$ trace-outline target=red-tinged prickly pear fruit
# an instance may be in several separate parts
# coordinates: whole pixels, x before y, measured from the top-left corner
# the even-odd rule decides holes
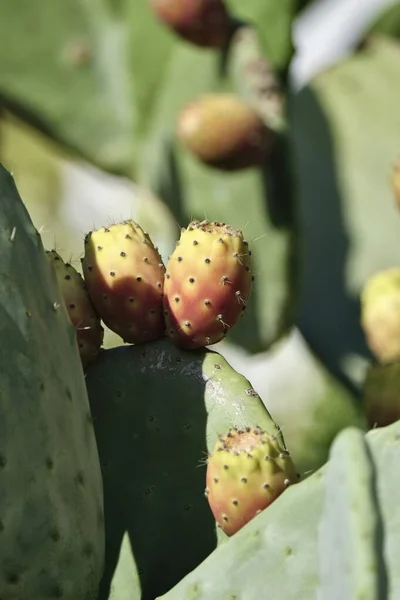
[[[227,44],[230,33],[230,19],[223,0],[150,0],[150,6],[159,20],[173,30],[179,36],[197,46],[211,48],[222,48]]]
[[[223,223],[194,220],[183,230],[173,254],[169,257],[164,285],[164,314],[167,334],[177,346],[186,349],[193,349],[217,343],[227,335],[228,330],[236,324],[246,307],[252,288],[251,253],[241,231]]]
[[[394,267],[377,273],[368,279],[363,288],[361,295],[361,322],[369,348],[380,363],[387,363],[400,358],[400,268]]]
[[[97,358],[101,347],[103,343],[104,332],[100,319],[95,310],[88,294],[84,280],[78,271],[70,263],[65,263],[61,257],[55,250],[46,251],[47,256],[54,268],[59,287],[70,319],[76,330],[78,347],[82,363],[84,369]]]
[[[89,233],[85,238],[85,252],[82,261],[84,276],[91,299],[98,313],[108,328],[120,335],[125,342],[137,344],[164,337],[165,333],[162,302],[165,267],[158,251],[154,246],[150,237],[138,224],[130,219]]]
[[[277,438],[256,427],[240,430],[232,429],[224,436],[220,436],[212,453],[208,458],[205,493],[214,516],[218,524],[227,535],[232,536],[259,513],[270,505],[288,486],[297,482],[299,477],[288,451],[282,447]]]
[[[177,126],[177,136],[184,146],[198,159],[207,165],[214,168],[227,171],[234,171],[257,166],[263,163],[268,155],[275,139],[275,133],[269,129],[255,110],[234,94],[226,93],[209,93],[188,104],[179,115]]]

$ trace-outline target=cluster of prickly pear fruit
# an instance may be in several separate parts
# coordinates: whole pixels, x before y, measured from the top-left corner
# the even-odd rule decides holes
[[[167,268],[149,236],[138,223],[129,220],[92,231],[85,236],[82,263],[84,280],[71,265],[65,264],[55,251],[47,252],[56,269],[61,289],[71,320],[77,329],[78,343],[85,368],[97,356],[103,339],[100,317],[109,329],[116,333],[127,343],[140,344],[169,336],[175,344],[187,350],[214,344],[222,340],[244,314],[252,288],[251,252],[241,230],[226,224],[207,221],[193,221],[182,231],[174,251],[168,260]]]
[[[205,493],[216,520],[223,531],[228,535],[232,535],[273,502],[289,485],[297,482],[299,478],[289,453],[280,443],[278,437],[267,433],[258,427],[252,428],[248,427],[241,430],[232,427],[225,436],[220,436],[208,460],[206,481],[207,485]]]

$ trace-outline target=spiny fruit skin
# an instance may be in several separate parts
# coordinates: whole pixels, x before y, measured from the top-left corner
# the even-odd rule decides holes
[[[71,321],[76,330],[78,347],[82,363],[84,369],[97,358],[101,347],[103,343],[104,331],[99,317],[96,313],[86,288],[86,285],[82,277],[72,265],[64,262],[60,255],[54,250],[46,251],[47,256],[54,268],[60,290]]]
[[[180,113],[177,124],[177,137],[187,149],[202,162],[211,167],[226,171],[234,171],[260,165],[264,162],[269,153],[275,139],[275,133],[268,128],[259,115],[246,103],[234,94],[226,93],[209,93],[188,104]]]
[[[85,239],[85,252],[82,261],[84,275],[89,293],[95,308],[107,327],[122,337],[125,342],[137,344],[164,337],[165,333],[162,302],[165,267],[158,251],[154,246],[150,237],[138,224],[130,219],[89,233]]]
[[[150,0],[150,4],[158,19],[173,30],[184,39],[200,47],[216,48],[221,48],[228,42],[230,31],[230,19],[224,4],[222,0]]]
[[[167,334],[175,344],[185,349],[193,349],[217,343],[227,335],[228,330],[236,324],[246,307],[252,288],[251,253],[241,231],[223,223],[194,220],[183,230],[174,252],[169,258],[164,286],[164,313]]]
[[[379,362],[384,363],[390,362],[400,358],[400,268],[395,267],[379,272],[368,279],[361,293],[361,322],[369,346]]]
[[[230,536],[234,534],[259,513],[270,505],[288,486],[297,482],[299,477],[288,451],[280,445],[277,438],[266,433],[259,428],[255,427],[242,430],[230,429],[226,436],[220,437],[215,446],[212,454],[208,458],[205,493],[216,521],[226,534]]]

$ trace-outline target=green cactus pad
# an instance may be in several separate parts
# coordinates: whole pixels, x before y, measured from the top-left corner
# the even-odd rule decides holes
[[[76,342],[76,334],[62,300],[53,268],[47,259],[39,234],[34,227],[9,173],[0,166],[0,406],[0,471],[1,483],[0,506],[0,597],[5,599],[40,600],[59,598],[66,600],[95,600],[103,568],[104,554],[104,527],[102,486],[100,468],[82,367]]]
[[[376,493],[374,466],[362,431],[355,428],[348,428],[339,433],[332,445],[326,475],[325,502],[320,522],[318,543],[319,569],[320,579],[317,596],[321,600],[339,600],[346,599],[379,600],[386,597],[385,566],[383,562],[383,535]]]
[[[207,453],[212,450],[219,434],[223,434],[232,426],[258,425],[283,440],[277,427],[249,382],[232,368],[218,353],[207,350],[181,351],[168,338],[151,343],[102,351],[97,362],[90,366],[86,377],[102,467],[104,485],[107,545],[106,571],[99,600],[120,600],[129,584],[129,600],[154,600],[155,596],[166,592],[213,551],[217,544],[216,525],[205,495]]]

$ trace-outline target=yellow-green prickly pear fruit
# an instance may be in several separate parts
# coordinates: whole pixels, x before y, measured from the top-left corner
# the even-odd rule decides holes
[[[369,347],[379,362],[384,363],[390,362],[400,358],[400,268],[394,267],[380,272],[369,278],[364,287],[361,294],[361,323],[364,330]]]
[[[162,302],[165,267],[158,251],[154,246],[150,237],[138,224],[130,219],[89,233],[85,239],[85,251],[82,263],[84,276],[91,299],[98,313],[106,325],[126,342],[136,344],[150,341],[163,337],[165,333]]]
[[[178,137],[186,148],[201,161],[211,167],[227,171],[233,171],[259,165],[263,163],[269,152],[275,139],[275,133],[268,128],[254,109],[234,94],[228,93],[209,93],[188,104],[180,114],[177,126],[177,133]]]
[[[208,459],[206,479],[207,486],[205,493],[216,521],[227,535],[233,535],[260,512],[269,506],[288,486],[297,482],[299,477],[288,451],[280,445],[277,437],[268,434],[256,427],[239,430],[231,429],[225,436],[221,436],[217,442],[213,452]]]
[[[89,297],[84,280],[77,270],[70,264],[64,262],[62,258],[55,250],[45,251],[48,258],[54,267],[61,294],[71,321],[76,330],[77,338],[77,342],[82,363],[84,369],[97,358],[101,347],[103,343],[104,332],[100,319],[95,310]]]
[[[192,349],[217,343],[223,339],[244,313],[248,302],[252,287],[251,254],[248,244],[243,237],[242,231],[223,223],[212,222],[205,220],[200,222],[195,220],[190,223],[187,228],[182,230],[180,238],[175,249],[168,262],[164,286],[164,313],[167,333],[176,345],[186,349]]]

